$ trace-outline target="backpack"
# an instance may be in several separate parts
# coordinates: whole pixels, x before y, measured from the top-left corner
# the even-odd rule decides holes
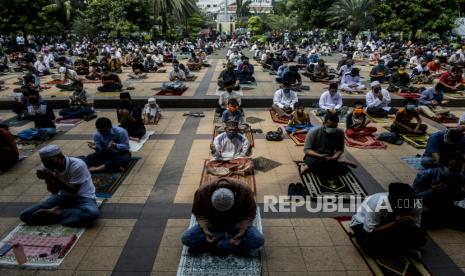
[[[403,137],[396,133],[386,132],[379,134],[378,140],[387,142],[388,143],[398,145],[402,145],[404,141]]]
[[[279,141],[283,140],[283,130],[280,128],[278,128],[277,131],[270,131],[266,133],[266,140],[271,141]]]

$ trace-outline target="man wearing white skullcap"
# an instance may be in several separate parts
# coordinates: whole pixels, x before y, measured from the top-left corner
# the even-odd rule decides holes
[[[60,148],[56,145],[51,144],[46,146],[39,150],[39,154],[43,165],[36,173],[38,178],[45,181],[47,186],[47,190],[53,194],[49,199],[26,209],[20,214],[20,220],[29,225],[37,225],[60,224],[68,226],[84,226],[98,217],[99,213],[95,195],[95,188],[89,171],[84,161],[77,158],[64,156]]]
[[[397,109],[389,106],[391,100],[390,93],[386,89],[382,88],[379,81],[372,81],[370,87],[371,85],[371,91],[368,92],[366,96],[366,104],[367,108],[366,110],[367,114],[373,117],[385,118],[389,115],[393,115],[397,113]]]
[[[207,184],[201,186],[195,194],[192,212],[196,218],[197,224],[185,231],[181,239],[184,245],[186,245],[192,253],[197,253],[214,250],[229,253],[238,253],[242,251],[260,248],[264,243],[263,235],[252,225],[256,215],[256,204],[252,190],[242,182],[232,178],[218,178]]]

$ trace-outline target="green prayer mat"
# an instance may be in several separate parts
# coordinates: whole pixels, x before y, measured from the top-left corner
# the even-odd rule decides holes
[[[93,173],[91,174],[94,185],[96,189],[96,196],[100,198],[111,198],[113,194],[118,188],[130,172],[140,158],[132,158],[131,160],[123,172],[118,172],[110,173],[106,172],[102,173]]]
[[[2,124],[6,125],[10,127],[20,127],[25,125],[30,122],[33,122],[30,120],[18,120],[17,116],[10,118],[3,121],[2,120]]]
[[[212,276],[216,275],[229,276],[259,276],[262,274],[261,251],[257,250],[251,251],[249,255],[237,255],[215,256],[209,253],[195,254],[190,254],[187,247],[183,246],[181,257],[178,268],[177,276]],[[262,233],[262,227],[259,208],[257,208],[256,217],[253,224]],[[195,218],[192,214],[191,218],[189,228],[194,226],[197,223]]]
[[[428,135],[427,133],[418,135],[416,134],[400,134],[399,132],[399,134],[404,140],[406,142],[412,146],[418,149],[424,149],[426,148],[429,137],[429,133]],[[389,131],[391,132],[391,130],[390,126],[385,126],[384,128]]]

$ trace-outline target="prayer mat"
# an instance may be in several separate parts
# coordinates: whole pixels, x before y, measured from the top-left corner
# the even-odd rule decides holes
[[[251,147],[254,147],[254,139],[252,129],[248,126],[242,134],[244,134],[248,140]],[[219,125],[215,126],[214,127],[213,135],[212,140],[212,144],[215,137],[220,134],[218,130],[221,126],[217,126]]]
[[[404,140],[406,142],[412,146],[418,149],[422,149],[426,148],[427,142],[428,142],[429,136],[428,134],[422,134],[418,135],[414,134],[399,134]],[[385,126],[384,128],[389,131],[391,132],[390,126]]]
[[[304,146],[305,140],[307,133],[302,133],[294,134],[290,133],[288,134],[291,140],[298,146]]]
[[[247,123],[252,124],[258,123],[266,120],[259,118],[251,116],[252,117],[247,117],[245,120]]]
[[[205,160],[204,167],[201,178],[200,182],[200,186],[210,182],[214,179],[218,177],[230,177],[238,179],[240,181],[244,182],[254,193],[255,195],[256,191],[256,184],[254,175],[253,171],[254,169],[252,166],[252,173],[247,175],[231,174],[231,170],[228,169],[228,161],[225,161],[225,163],[224,167],[218,167],[222,169],[216,171],[220,174],[219,175],[215,175],[211,174],[207,171],[207,165],[210,160]],[[232,166],[236,166],[236,164],[230,163]],[[243,158],[246,159],[251,160],[248,158]]]
[[[395,95],[397,95],[406,99],[419,99],[421,95],[422,94],[416,93],[395,93]]]
[[[156,132],[154,131],[147,131],[145,135],[141,138],[139,142],[133,141],[134,140],[129,140],[130,150],[130,152],[137,152],[142,148],[145,143],[150,137],[151,136]]]
[[[374,123],[383,123],[387,124],[388,123],[392,123],[394,119],[392,118],[386,117],[388,118],[378,117],[373,117],[365,113],[365,114],[367,118],[368,119]]]
[[[199,77],[197,76],[189,76],[191,77],[186,77],[186,82],[193,82]]]
[[[303,162],[296,162],[302,182],[306,187],[309,194],[312,200],[315,200],[319,197],[337,197],[343,201],[350,200],[350,197],[360,197],[364,198],[368,195],[364,188],[356,177],[350,169],[347,174],[340,176],[334,180],[326,180],[319,177],[311,172],[303,173],[304,169],[307,165]]]
[[[25,125],[33,121],[29,120],[19,120],[17,116],[10,118],[3,121],[1,123],[10,127],[20,127]]]
[[[240,86],[242,90],[252,90],[256,88],[257,86],[257,82],[252,82],[248,83],[241,83]]]
[[[51,80],[45,83],[45,84],[49,85],[64,84],[64,81],[60,79],[56,79],[58,80]]]
[[[95,80],[92,80],[86,79],[85,78],[80,80],[84,83],[100,83],[103,82],[99,79]]]
[[[60,126],[73,126],[73,127],[83,122],[84,120],[85,119],[77,118],[75,119],[71,119],[61,120],[58,122],[56,122],[57,129]]]
[[[446,95],[445,93],[446,97],[453,99],[465,99],[465,94],[457,93],[446,93]]]
[[[85,227],[69,227],[56,224],[52,225],[38,226],[30,226],[20,222],[0,243],[0,248],[5,244],[13,244],[18,243],[22,245],[28,261],[22,265],[18,265],[12,249],[3,256],[0,257],[0,267],[6,267],[26,269],[38,269],[53,270],[57,269],[74,246],[85,230]],[[51,254],[52,249],[56,244],[61,246],[55,254]],[[106,199],[97,199],[97,205],[100,207]]]
[[[51,137],[47,140],[25,140],[17,139],[16,141],[19,152],[23,152],[27,151],[31,152],[33,151],[41,145],[64,133],[66,131],[62,130],[67,127],[63,127],[59,130],[57,125],[57,130],[55,135]]]
[[[218,113],[215,111],[214,110],[213,124],[216,125],[221,125],[222,123],[222,119],[221,121],[222,117],[221,119],[222,114]]]
[[[345,218],[341,220],[336,218],[350,239],[353,244],[357,249],[374,275],[383,275],[402,276],[406,275],[417,276],[430,276],[432,275],[421,261],[405,256],[382,257],[378,257],[370,256],[358,243],[350,226],[350,218]]]
[[[183,89],[179,90],[171,90],[163,89],[159,91],[159,92],[154,95],[159,96],[180,96],[189,88],[185,87]]]
[[[288,124],[289,119],[286,117],[287,118],[281,117],[279,117],[276,112],[272,109],[270,109],[271,119],[272,117],[273,122],[281,124]]]
[[[166,73],[167,71],[167,69],[163,68],[164,69],[161,68],[159,69],[154,73]]]
[[[176,276],[211,276],[215,275],[236,276],[260,276],[262,273],[261,254],[261,250],[255,250],[246,255],[231,255],[233,254],[219,256],[213,255],[210,253],[194,254],[190,254],[187,247],[183,245],[183,247],[177,273]],[[259,208],[257,207],[256,217],[253,224],[261,233],[263,233]],[[190,221],[189,228],[195,226],[197,222],[193,214]]]
[[[419,171],[425,169],[421,164],[421,156],[408,156],[406,157],[401,157],[401,160],[405,161],[409,166]]]
[[[94,185],[96,189],[96,196],[100,198],[111,198],[113,194],[129,174],[137,162],[140,158],[134,156],[123,172],[117,172],[111,173],[105,172],[93,173],[91,174]]]
[[[254,165],[254,169],[258,171],[266,173],[267,172],[282,165],[282,164],[276,161],[260,156],[252,159]]]
[[[365,136],[353,138],[350,138],[345,135],[345,143],[350,147],[358,148],[363,149],[386,149],[387,147],[383,142],[383,141],[378,140],[373,136]]]
[[[444,116],[440,118],[432,117],[429,116],[421,112],[421,115],[429,119],[438,123],[446,125],[447,124],[455,124],[455,126],[458,124],[459,120],[459,118],[453,114],[449,112],[449,116]]]

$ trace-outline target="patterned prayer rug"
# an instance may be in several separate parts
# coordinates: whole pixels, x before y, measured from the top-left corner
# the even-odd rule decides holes
[[[282,165],[282,164],[276,161],[260,156],[260,157],[253,158],[252,160],[254,164],[254,169],[261,172],[267,172]]]
[[[247,127],[243,134],[244,135],[245,135],[248,140],[251,147],[254,147],[254,139],[252,129],[249,127]],[[217,130],[222,127],[220,126],[214,126],[213,136],[212,139],[212,144],[215,137],[221,133]]]
[[[56,224],[43,226],[31,226],[21,223],[12,230],[0,243],[0,247],[7,243],[11,244],[20,243],[23,247],[27,260],[26,264],[18,265],[12,249],[4,255],[0,257],[0,267],[13,267],[25,269],[47,269],[45,270],[57,269],[74,246],[85,230],[85,228],[68,227]],[[56,245],[62,246],[52,254],[52,248]],[[97,199],[97,203],[99,207],[103,204],[104,199]]]
[[[302,133],[294,134],[290,133],[288,134],[291,140],[298,146],[304,146],[305,140],[307,133]]]
[[[289,119],[286,117],[287,118],[279,117],[277,114],[273,109],[270,109],[270,114],[273,121],[273,122],[281,124],[288,124]]]
[[[373,117],[367,114],[366,115],[367,119],[368,119],[374,123],[378,123],[382,124],[380,123],[386,124],[391,123],[393,122],[393,118],[391,118]]]
[[[132,159],[124,171],[125,172],[121,172],[107,173],[108,172],[100,173],[92,173],[91,176],[96,189],[96,196],[100,198],[111,198],[113,193],[115,192],[124,180],[129,174],[134,166],[140,158],[133,157]]]
[[[364,198],[368,195],[359,181],[350,169],[346,175],[340,176],[334,180],[329,180],[323,179],[311,172],[304,172],[306,165],[304,162],[296,162],[299,170],[299,174],[304,185],[305,185],[312,200],[316,200],[316,198],[328,196],[341,198],[343,201],[350,198],[355,196]]]
[[[180,90],[171,90],[163,89],[154,95],[159,96],[180,96],[189,88],[185,87],[184,89]]]
[[[259,118],[251,116],[252,117],[247,117],[245,120],[247,123],[252,124],[258,123],[266,120]]]
[[[430,276],[432,275],[421,261],[405,256],[381,257],[375,257],[368,255],[358,243],[350,226],[350,218],[344,218],[340,220],[336,218],[350,239],[353,244],[357,249],[374,275],[383,275],[402,276],[406,275],[417,276]]]
[[[247,184],[247,185],[255,194],[256,190],[256,185],[255,178],[253,172],[252,173],[252,174],[245,175],[245,176],[237,174],[226,175],[229,177],[235,178]],[[218,177],[207,172],[207,162],[211,161],[209,160],[205,160],[204,166],[200,182],[200,186],[210,182],[214,179]],[[226,169],[225,170],[227,173]]]
[[[383,142],[376,139],[375,137],[371,136],[366,136],[354,138],[350,138],[345,135],[345,143],[350,147],[358,148],[363,149],[386,149],[387,147]]]
[[[261,250],[256,250],[247,255],[237,255],[215,256],[209,253],[195,254],[190,254],[187,247],[183,246],[181,257],[176,276],[213,276],[217,275],[228,276],[259,276],[262,274],[261,255]],[[259,208],[257,208],[257,214],[253,224],[261,233],[262,231],[263,233]],[[192,214],[189,227],[192,227],[197,223],[195,218]]]
[[[412,146],[418,149],[425,149],[429,138],[429,135],[427,134],[419,134],[421,135],[413,134],[399,134],[404,140],[406,142]],[[391,130],[390,126],[385,126],[384,128],[389,131],[391,132]]]
[[[421,164],[421,156],[410,156],[406,157],[401,157],[401,160],[405,161],[409,166],[417,170],[421,170],[425,169]]]
[[[33,121],[27,120],[18,120],[17,116],[10,118],[3,121],[1,123],[10,127],[20,127],[25,125]]]
[[[422,112],[421,111],[422,116],[423,116],[435,122],[446,125],[446,124],[450,124],[457,125],[459,121],[459,119],[458,117],[451,113],[447,116],[439,118],[433,117],[428,116]]]

